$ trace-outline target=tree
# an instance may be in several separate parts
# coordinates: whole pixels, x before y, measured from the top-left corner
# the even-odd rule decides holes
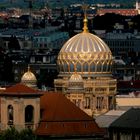
[[[133,22],[132,28],[134,29],[138,29],[140,32],[140,15],[136,15],[138,16],[134,16],[132,19],[132,24]]]
[[[19,133],[14,127],[12,127],[8,129],[3,132],[2,133],[0,136],[0,140],[20,140]]]
[[[35,135],[31,129],[25,129],[21,131],[20,134],[20,140],[37,140],[37,139]]]
[[[115,23],[117,23],[124,24],[125,20],[125,17],[124,16],[113,13],[107,13],[104,15],[100,16],[96,16],[93,20],[93,25],[94,29],[99,29],[112,30],[114,27]]]
[[[20,45],[18,39],[16,38],[17,37],[12,35],[10,38],[10,40],[8,46],[9,50],[20,50]]]
[[[24,129],[19,132],[20,131],[18,131],[13,127],[10,128],[2,132],[0,136],[0,140],[41,140],[38,138],[37,137],[33,132],[31,129]]]

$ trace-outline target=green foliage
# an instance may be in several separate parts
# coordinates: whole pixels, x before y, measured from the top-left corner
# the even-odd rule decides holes
[[[20,140],[19,133],[16,129],[12,127],[13,128],[8,129],[3,132],[2,133],[0,136],[0,140]]]
[[[20,135],[20,140],[36,140],[36,137],[31,129],[25,129],[21,131],[19,135]]]
[[[38,140],[40,139],[36,137],[36,136],[31,129],[25,129],[19,132],[20,131],[18,131],[13,127],[10,128],[2,132],[0,136],[0,140]]]

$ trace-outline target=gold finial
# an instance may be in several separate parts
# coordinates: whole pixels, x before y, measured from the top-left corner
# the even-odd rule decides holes
[[[88,24],[87,26],[88,20],[87,19],[87,15],[86,10],[87,12],[88,5],[84,4],[83,3],[84,16],[83,24],[84,22],[83,32],[86,32],[84,33],[89,32],[88,29]]]

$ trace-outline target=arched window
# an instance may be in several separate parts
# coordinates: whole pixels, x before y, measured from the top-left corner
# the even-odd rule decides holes
[[[70,65],[70,72],[74,72],[74,64],[72,62]]]
[[[83,72],[88,72],[88,63],[84,63],[83,68]]]
[[[13,113],[13,106],[12,105],[8,105],[8,110],[7,108],[8,116],[8,123],[13,124],[13,118],[14,120]]]
[[[90,97],[85,97],[85,107],[86,109],[90,109]]]
[[[90,68],[90,72],[95,72],[95,64],[93,63],[91,63]]]
[[[100,61],[97,65],[97,72],[101,72],[102,63],[101,65]]]
[[[103,65],[103,72],[106,72],[107,70],[107,62],[104,62]]]
[[[81,64],[79,63],[77,63],[77,72],[81,72],[82,71],[81,68]]]
[[[111,64],[107,63],[106,71],[110,71],[110,65]]]
[[[64,71],[67,72],[68,70],[68,66],[66,62],[64,64]]]
[[[103,97],[97,97],[96,102],[96,109],[98,110],[102,110],[103,108],[103,104],[102,106],[103,102]]]
[[[34,120],[34,109],[32,105],[28,105],[27,107],[26,105],[25,112],[25,123],[33,122]]]

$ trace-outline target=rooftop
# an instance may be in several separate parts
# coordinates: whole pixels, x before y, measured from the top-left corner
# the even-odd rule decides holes
[[[99,128],[97,124],[92,117],[88,116],[87,114],[77,107],[62,94],[58,93],[48,92],[50,93],[44,93],[44,94],[41,98],[41,109],[43,112],[41,121],[36,131],[37,135],[57,136],[90,136],[101,135],[103,134],[103,130]]]
[[[6,90],[4,90],[4,91],[0,93],[0,96],[41,96],[42,95],[40,91],[38,90],[36,90],[32,88],[28,87],[23,84],[19,84],[21,83],[17,84],[13,86],[6,88]]]
[[[96,117],[95,120],[98,125],[102,128],[108,128],[112,122],[113,122],[122,115],[125,111],[119,110],[111,110],[106,113],[102,115]]]
[[[132,108],[130,109],[126,112],[123,114],[110,125],[110,128],[124,128],[135,129],[139,129],[140,131],[140,108]]]

